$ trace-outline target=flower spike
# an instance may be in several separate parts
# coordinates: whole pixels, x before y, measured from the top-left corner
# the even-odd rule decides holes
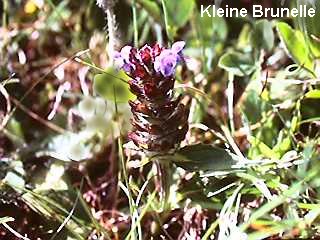
[[[139,147],[147,152],[158,153],[164,153],[169,151],[175,149],[184,138],[188,130],[188,109],[180,102],[181,96],[176,98],[173,91],[175,80],[175,72],[177,65],[183,61],[183,56],[182,51],[186,42],[180,41],[173,44],[171,49],[167,49],[162,47],[157,44],[153,46],[146,45],[139,49],[128,46],[123,47],[121,51],[115,53],[114,57],[117,67],[122,68],[132,79],[129,81],[130,89],[138,98],[134,101],[129,102],[133,116],[131,120],[134,130],[129,134],[129,138]]]

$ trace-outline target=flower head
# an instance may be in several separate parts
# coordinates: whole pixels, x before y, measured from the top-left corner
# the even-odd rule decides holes
[[[147,45],[138,50],[130,46],[126,46],[122,48],[120,52],[115,52],[114,56],[115,64],[117,67],[122,69],[126,72],[132,76],[141,77],[144,73],[155,74],[160,74],[165,77],[172,77],[178,64],[183,60],[182,51],[185,45],[185,41],[178,41],[172,45],[172,49],[166,49],[161,47],[157,44],[152,47]],[[140,67],[143,66],[143,68]]]
[[[133,116],[131,120],[135,130],[129,134],[129,138],[139,147],[150,152],[166,152],[174,148],[183,140],[188,129],[188,110],[180,101],[181,97],[175,98],[173,92],[175,79],[174,78],[176,66],[183,61],[182,51],[185,45],[183,41],[173,43],[172,48],[164,48],[156,44],[153,46],[146,45],[139,49],[136,49],[126,45],[121,51],[115,54],[115,62],[118,67],[123,69],[131,78],[129,82],[131,92],[138,97],[135,101],[129,102]]]

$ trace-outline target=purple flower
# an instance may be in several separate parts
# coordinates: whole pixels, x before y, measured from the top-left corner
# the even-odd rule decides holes
[[[176,66],[182,59],[182,53],[181,53],[185,45],[185,42],[181,41],[179,41],[173,44],[171,49],[166,49],[161,52],[160,55],[155,58],[154,67],[155,71],[159,73],[160,72],[164,77],[168,77],[174,75]]]
[[[184,49],[185,45],[185,42],[183,41],[177,41],[179,42],[175,42],[172,46],[172,51],[176,52],[177,54],[182,53],[180,52]]]
[[[130,61],[130,55],[132,48],[131,46],[126,46],[122,48],[120,52],[115,51],[115,52],[113,57],[115,62],[115,66],[120,69],[122,68],[124,71],[129,72],[131,69],[132,65]]]
[[[159,56],[157,57],[156,58],[154,64],[154,68],[156,72],[161,72],[162,75],[166,77],[168,77],[174,74],[175,68],[177,64],[178,60],[178,54],[177,54],[171,50],[163,50]]]
[[[188,108],[181,102],[181,97],[176,98],[175,94],[171,94],[174,88],[175,79],[174,75],[177,65],[185,59],[182,53],[186,42],[180,41],[173,44],[170,49],[162,47],[158,44],[151,45],[146,45],[141,48],[137,48],[126,46],[119,52],[114,53],[114,62],[120,68],[124,69],[127,75],[131,78],[128,82],[131,91],[136,97],[135,101],[130,102],[131,110],[133,116],[131,120],[133,127],[133,131],[128,137],[139,147],[149,153],[164,153],[176,149],[178,145],[184,138],[188,130]]]
[[[185,46],[185,41],[178,41],[173,44],[171,49],[162,48],[157,44],[152,47],[147,45],[138,50],[130,46],[126,46],[122,48],[120,52],[114,52],[114,59],[116,67],[122,69],[132,76],[139,76],[145,73],[159,73],[165,77],[169,77],[174,75],[176,67],[183,59],[182,51]]]

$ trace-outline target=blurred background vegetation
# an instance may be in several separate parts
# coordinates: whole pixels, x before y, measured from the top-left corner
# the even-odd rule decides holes
[[[188,240],[209,239],[319,239],[320,191],[319,173],[320,93],[319,85],[320,67],[320,11],[312,18],[263,19],[239,18],[200,17],[200,5],[213,4],[208,0],[108,0],[104,1],[46,0],[3,0],[0,4],[1,15],[0,46],[0,239],[60,239],[184,239]],[[176,92],[185,94],[183,101],[190,107],[190,129],[180,151],[166,160],[174,162],[168,202],[163,206],[157,192],[159,181],[153,162],[127,144],[131,113],[127,101],[133,97],[122,80],[128,80],[124,73],[114,70],[110,52],[128,44],[136,46],[158,42],[166,47],[178,40],[184,40],[187,45],[185,51],[186,63],[177,70]],[[320,7],[320,0],[277,1],[273,0],[216,1],[215,5],[252,9],[252,4],[260,4],[264,7],[293,7],[302,3],[315,8]]]

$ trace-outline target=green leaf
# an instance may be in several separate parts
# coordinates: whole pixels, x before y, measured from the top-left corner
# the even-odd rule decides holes
[[[257,91],[252,89],[247,89],[244,96],[245,96],[245,98],[242,105],[243,112],[250,123],[255,123],[259,121],[262,117],[262,114],[265,109],[265,105],[264,101],[260,98],[259,93],[255,92]],[[253,82],[249,83],[251,84],[255,83]]]
[[[298,14],[297,20],[298,24],[297,25],[308,41],[308,45],[310,50],[315,59],[320,57],[320,23],[319,25],[320,19],[320,1],[316,0],[312,1],[308,0],[300,0],[298,1],[299,5],[306,5],[307,9],[314,8],[315,10],[315,14],[312,18],[308,15],[305,17],[300,17]]]
[[[267,51],[271,51],[273,47],[275,38],[274,39],[274,35],[272,27],[272,23],[267,20],[263,19],[265,20],[261,20],[257,21],[254,27],[251,37],[251,39],[253,46],[259,49],[263,49]]]
[[[130,92],[129,87],[130,86],[123,81],[128,81],[130,78],[122,71],[118,71],[112,68],[110,68],[105,71],[107,73],[99,74],[95,75],[94,80],[93,86],[95,91],[102,97],[107,100],[109,100],[114,101],[116,98],[116,102],[120,103],[121,102],[127,102],[128,100],[132,100],[136,97]]]
[[[175,153],[173,160],[176,165],[190,171],[208,170],[219,171],[226,170],[230,170],[235,163],[236,156],[223,149],[212,146],[210,145],[199,144],[195,145],[186,146]]]
[[[275,152],[268,146],[265,143],[258,139],[252,136],[251,135],[248,139],[252,146],[252,148],[256,148],[260,153],[261,154],[265,157],[267,157],[273,159],[279,159],[281,155]]]
[[[139,5],[148,12],[150,16],[156,20],[158,22],[162,21],[161,20],[161,12],[160,8],[157,4],[157,3],[151,0],[136,0]]]
[[[23,128],[22,130],[21,122],[17,121],[15,118],[11,118],[8,124],[8,127],[9,131],[17,137],[22,140],[24,139]]]
[[[311,57],[309,52],[307,44],[305,40],[302,32],[298,30],[295,30],[288,25],[288,24],[283,22],[279,22],[278,24],[277,22],[277,29],[280,36],[280,38],[282,42],[285,46],[287,53],[298,65],[302,66],[306,69],[313,73],[314,69],[314,65]]]
[[[313,89],[315,90],[311,90],[305,94],[305,98],[318,99],[320,99],[320,90],[318,89]]]
[[[251,27],[249,23],[245,23],[242,28],[240,33],[239,34],[237,42],[237,49],[240,49],[251,48],[250,40],[251,41],[252,41],[251,32]]]
[[[273,200],[268,202],[261,206],[255,211],[251,214],[249,219],[241,225],[239,226],[242,231],[246,230],[250,225],[250,224],[254,222],[277,207],[290,199],[291,201],[294,199],[299,198],[301,192],[306,191],[304,190],[308,188],[308,186],[309,185],[305,183],[315,178],[319,174],[319,170],[316,168],[314,168],[313,171],[308,172],[305,176],[304,174],[303,180],[297,182],[293,182],[289,188],[284,191],[283,192],[283,193],[273,198]]]
[[[272,151],[277,154],[279,155],[279,157],[286,153],[286,152],[290,150],[291,146],[291,138],[289,137],[285,137],[287,138],[282,139],[273,147]]]
[[[202,16],[204,17],[199,17],[196,23],[197,24],[198,24],[199,31],[201,31],[201,35],[203,39],[202,39],[206,44],[207,45],[211,46],[217,42],[220,41],[224,41],[227,37],[228,31],[228,27],[226,22],[225,19],[217,16],[215,17],[210,17],[207,15]],[[192,36],[196,39],[194,40],[199,40],[194,32],[195,36]]]
[[[254,63],[251,57],[251,56],[248,55],[235,52],[228,52],[230,53],[226,53],[222,56],[221,57],[219,61],[219,66],[229,72],[233,73],[234,75],[243,76],[249,75],[254,71],[255,67]]]
[[[195,1],[193,0],[176,1],[170,0],[165,0],[166,10],[167,10],[168,24],[170,28],[170,32],[175,33],[179,28],[184,26],[190,18],[192,14],[193,10],[195,6]]]

